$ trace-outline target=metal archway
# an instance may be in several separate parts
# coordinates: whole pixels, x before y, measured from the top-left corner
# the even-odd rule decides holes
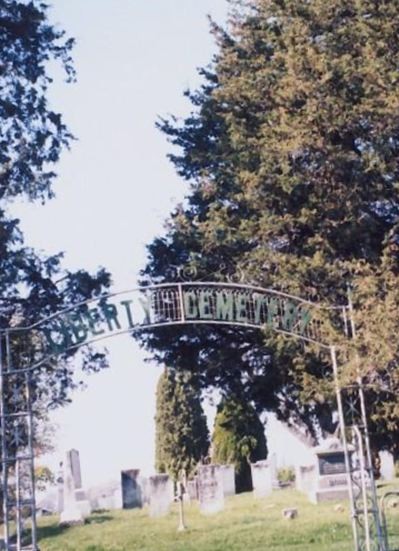
[[[180,282],[154,285],[99,297],[83,302],[43,319],[28,327],[11,327],[0,331],[0,424],[4,534],[4,549],[20,551],[26,547],[25,535],[30,549],[37,551],[36,513],[31,382],[34,374],[44,366],[55,363],[58,358],[77,348],[106,338],[140,329],[187,324],[217,324],[251,328],[266,328],[316,345],[330,352],[335,384],[340,427],[344,450],[351,506],[351,515],[355,551],[388,551],[381,525],[372,465],[363,388],[360,377],[355,386],[344,389],[340,387],[336,347],[330,342],[332,328],[351,339],[355,337],[352,305],[325,307],[304,299],[270,289],[248,285],[208,282]],[[354,465],[348,450],[348,430],[353,431],[353,439],[357,446],[359,462]],[[29,356],[24,358],[21,352],[28,344]],[[11,528],[15,523],[15,536],[11,536]]]

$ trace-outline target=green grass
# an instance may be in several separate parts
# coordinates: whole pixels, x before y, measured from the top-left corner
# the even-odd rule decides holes
[[[228,498],[224,511],[212,516],[204,516],[199,513],[197,504],[186,505],[186,523],[189,529],[183,533],[177,533],[178,517],[178,509],[174,505],[169,515],[160,519],[148,518],[148,510],[115,511],[93,514],[85,526],[60,529],[57,517],[41,519],[39,529],[40,547],[41,551],[281,551],[353,551],[348,503],[344,512],[334,511],[335,503],[331,502],[318,505],[311,505],[305,496],[293,490],[276,491],[267,499],[257,500],[250,493]],[[294,520],[286,520],[282,518],[282,509],[287,507],[296,507],[300,515]],[[398,525],[399,509],[389,509],[392,526]]]

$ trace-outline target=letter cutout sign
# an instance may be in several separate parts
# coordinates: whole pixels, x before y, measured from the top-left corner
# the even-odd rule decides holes
[[[232,325],[243,327],[266,328],[275,331],[290,334],[309,341],[320,342],[321,336],[320,309],[313,303],[275,291],[251,286],[230,284],[189,282],[156,285],[94,299],[77,305],[26,328],[18,328],[18,331],[34,331],[39,335],[40,349],[36,355],[36,365],[42,363],[45,358],[57,356],[77,347],[109,336],[147,328],[186,323],[204,323]]]

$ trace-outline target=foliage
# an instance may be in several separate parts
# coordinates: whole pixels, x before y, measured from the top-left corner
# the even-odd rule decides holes
[[[188,477],[192,474],[200,460],[207,456],[209,444],[209,435],[206,420],[201,403],[201,395],[193,377],[189,373],[181,372],[177,373],[170,369],[165,369],[160,377],[157,388],[156,415],[155,419],[156,425],[156,471],[170,474],[176,482],[183,470]]]
[[[148,262],[143,272],[143,282],[174,280],[173,266],[184,264],[197,269],[199,279],[244,278],[245,282],[269,287],[323,303],[343,306],[347,301],[347,283],[353,287],[357,341],[339,358],[344,382],[353,382],[358,370],[374,388],[367,393],[373,445],[379,449],[397,447],[399,428],[398,394],[398,313],[399,207],[398,184],[399,125],[397,92],[399,48],[396,38],[399,22],[397,2],[371,2],[272,0],[249,0],[243,9],[237,1],[227,29],[211,24],[219,48],[212,65],[201,71],[205,83],[199,90],[186,92],[194,111],[182,122],[173,117],[159,121],[159,126],[176,148],[170,157],[180,175],[190,184],[188,199],[171,214],[164,236],[156,238],[148,247]],[[317,424],[325,432],[334,431],[330,359],[311,347],[252,331],[198,327],[142,332],[142,342],[158,360],[202,372],[203,385],[215,385],[242,393],[260,409],[274,410],[281,419],[296,425],[304,423],[315,438]]]
[[[51,485],[55,485],[55,477],[53,472],[48,467],[44,466],[37,466],[35,469],[35,473],[36,489],[40,491],[44,491]]]
[[[295,481],[295,469],[292,467],[285,467],[277,470],[277,478],[279,482],[284,483],[291,483]]]
[[[212,438],[212,462],[218,464],[235,464],[236,491],[240,492],[252,490],[252,483],[250,463],[265,459],[267,455],[267,448],[264,427],[253,407],[238,398],[239,397],[230,397],[222,399],[217,411]]]
[[[49,62],[59,62],[65,70],[67,80],[73,80],[74,74],[71,59],[71,51],[74,40],[66,37],[64,33],[48,21],[48,6],[41,1],[0,0],[0,87],[2,91],[0,102],[0,292],[2,299],[0,310],[0,328],[28,326],[43,317],[51,315],[75,303],[102,294],[110,283],[110,276],[103,267],[94,275],[82,270],[71,272],[62,268],[62,253],[48,256],[35,251],[26,244],[17,219],[10,216],[10,205],[17,200],[39,201],[43,203],[54,196],[53,185],[56,175],[53,168],[64,148],[70,145],[72,137],[60,114],[49,106],[47,93],[50,83]],[[32,380],[32,396],[36,413],[45,415],[45,409],[68,402],[70,390],[77,384],[72,361],[75,351],[61,359],[44,365]],[[13,366],[28,366],[35,347],[34,339],[25,335],[11,341]],[[95,371],[105,366],[105,355],[87,348],[80,354],[82,367],[87,371]],[[18,409],[20,403],[13,401],[8,407]]]
[[[0,23],[1,79],[2,96],[0,104],[0,120],[1,138],[0,161],[1,165],[0,180],[0,199],[4,199],[23,195],[32,200],[45,200],[53,195],[51,184],[55,176],[50,167],[58,160],[63,147],[68,146],[72,137],[62,120],[61,115],[49,108],[46,94],[50,81],[47,71],[47,65],[50,60],[60,61],[64,67],[68,78],[72,79],[74,75],[70,54],[75,40],[66,38],[64,32],[57,29],[47,21],[47,5],[36,1],[28,3],[16,0],[2,0],[0,4]]]

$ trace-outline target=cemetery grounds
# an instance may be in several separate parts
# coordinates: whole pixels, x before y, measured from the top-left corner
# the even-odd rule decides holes
[[[170,513],[165,517],[157,519],[148,517],[148,508],[119,511],[98,511],[90,516],[86,525],[67,528],[58,527],[58,516],[44,517],[39,522],[40,551],[285,551],[352,551],[352,536],[347,502],[324,502],[316,506],[308,502],[307,496],[292,489],[277,490],[267,498],[257,499],[250,493],[234,496],[226,499],[224,511],[211,516],[204,516],[199,513],[197,502],[185,505],[187,532],[178,533],[178,507],[175,503]],[[391,549],[399,551],[399,497],[396,506],[387,509]],[[291,507],[298,508],[298,518],[289,520],[283,518],[282,509]],[[380,483],[378,489],[380,495],[389,490],[399,490],[399,479],[393,484]],[[337,507],[338,503],[342,504],[343,508]]]

